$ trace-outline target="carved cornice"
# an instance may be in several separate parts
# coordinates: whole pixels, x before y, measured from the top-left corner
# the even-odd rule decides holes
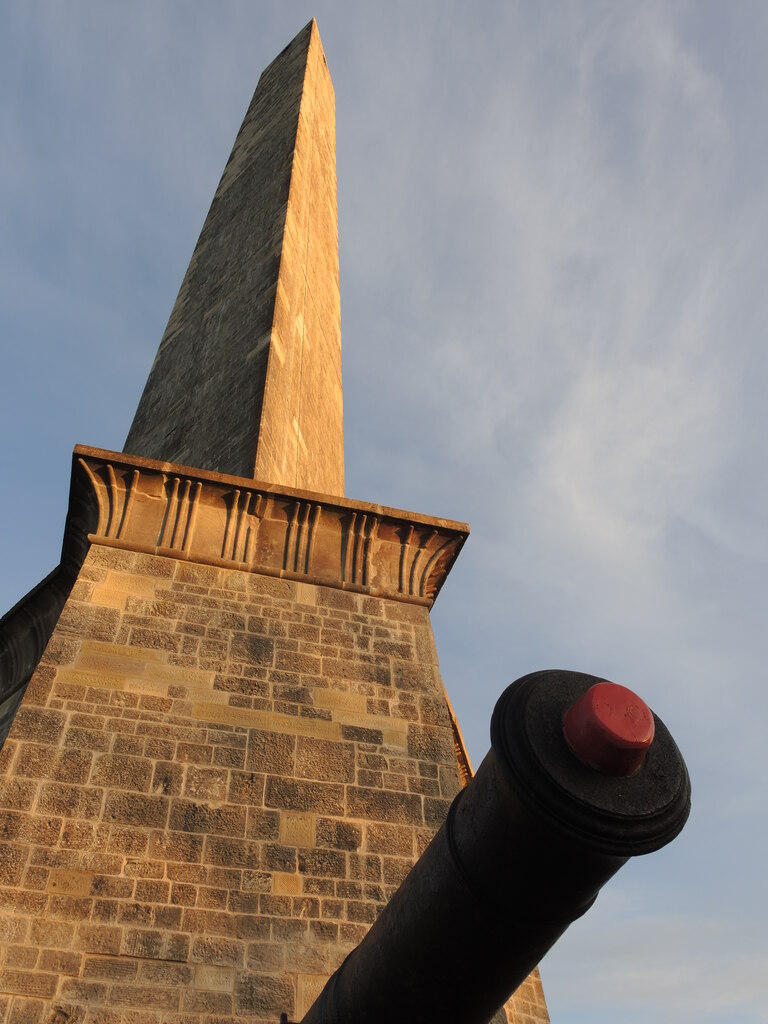
[[[468,534],[468,525],[323,494],[282,488],[254,481],[78,445],[74,451],[68,532],[80,536],[85,530],[89,541],[183,559],[283,577],[431,606]]]

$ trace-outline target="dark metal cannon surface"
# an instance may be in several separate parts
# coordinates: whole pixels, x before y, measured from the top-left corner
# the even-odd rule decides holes
[[[548,670],[523,677],[505,690],[493,711],[490,750],[473,779],[452,804],[446,821],[365,937],[334,973],[301,1024],[389,1024],[398,1019],[426,1024],[486,1024],[571,923],[588,910],[605,882],[632,856],[659,850],[682,830],[690,809],[690,784],[684,761],[667,729],[632,692],[585,674]]]

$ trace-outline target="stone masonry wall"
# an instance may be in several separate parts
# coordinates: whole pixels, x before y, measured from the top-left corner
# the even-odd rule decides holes
[[[359,940],[441,822],[459,785],[453,738],[426,607],[418,605],[93,544],[0,756],[0,1023],[5,1024],[176,1024],[278,1021],[281,1011],[299,1021],[330,973]],[[526,1024],[548,1020],[538,977],[531,977],[510,1004],[509,1019]]]

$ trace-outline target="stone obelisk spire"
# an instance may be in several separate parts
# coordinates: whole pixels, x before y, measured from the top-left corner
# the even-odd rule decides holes
[[[180,290],[125,445],[125,453],[341,496],[344,492],[341,351],[336,198],[334,92],[316,24],[313,20],[263,72],[220,182]]]

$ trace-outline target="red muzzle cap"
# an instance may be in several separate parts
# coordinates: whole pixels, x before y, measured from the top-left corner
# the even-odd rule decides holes
[[[567,744],[578,760],[605,775],[624,777],[634,775],[641,768],[654,737],[654,721],[653,714],[643,700],[626,687],[604,680],[592,686],[563,715],[563,730]]]

